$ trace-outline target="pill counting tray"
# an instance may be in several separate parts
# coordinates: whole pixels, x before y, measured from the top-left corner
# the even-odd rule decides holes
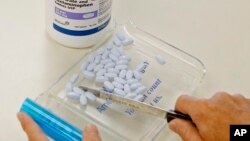
[[[124,47],[125,52],[132,58],[128,68],[134,69],[139,64],[144,64],[144,67],[141,82],[148,88],[144,95],[144,102],[148,103],[152,105],[166,109],[174,108],[174,104],[177,98],[182,94],[192,94],[195,89],[200,83],[205,73],[204,64],[196,58],[167,43],[144,31],[132,23],[126,23],[128,24],[117,26],[114,32],[124,32],[134,39],[134,43],[128,46]],[[99,99],[95,103],[90,103],[84,107],[80,106],[79,102],[70,100],[66,96],[66,85],[73,74],[80,72],[80,67],[89,57],[91,53],[106,45],[112,38],[111,36],[106,42],[96,45],[90,52],[86,54],[60,77],[55,84],[37,98],[36,101],[60,117],[71,123],[80,129],[90,122],[97,125],[100,130],[103,140],[116,141],[126,140],[137,141],[149,141],[154,139],[166,124],[165,120],[149,115],[135,111],[127,107],[111,103],[111,102]],[[96,88],[102,87],[93,81],[88,80],[83,77],[80,77],[77,82],[78,85],[85,85]],[[155,58],[159,54],[166,62],[164,65],[160,64]]]

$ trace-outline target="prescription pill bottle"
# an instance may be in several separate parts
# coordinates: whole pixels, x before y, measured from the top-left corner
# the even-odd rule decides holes
[[[46,0],[46,28],[49,35],[55,40],[61,44],[65,46],[76,48],[82,48],[89,47],[97,43],[101,40],[110,27],[111,15],[111,10],[112,0]]]

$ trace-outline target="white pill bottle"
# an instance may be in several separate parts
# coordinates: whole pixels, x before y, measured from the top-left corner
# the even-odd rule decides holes
[[[49,35],[55,40],[61,44],[65,46],[76,48],[82,48],[89,47],[99,42],[108,30],[110,28],[111,16],[111,12],[112,0],[46,0],[46,28]]]

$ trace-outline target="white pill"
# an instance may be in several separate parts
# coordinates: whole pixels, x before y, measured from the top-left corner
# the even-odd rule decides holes
[[[138,65],[136,67],[135,71],[142,72],[145,68],[145,64],[143,62]]]
[[[135,79],[140,80],[141,80],[142,76],[142,74],[138,71],[134,71],[133,74]]]
[[[78,80],[79,76],[79,74],[73,74],[71,78],[70,77],[70,82],[74,83]]]
[[[123,79],[119,77],[117,77],[113,79],[115,80],[115,81],[124,85],[125,83],[126,85],[126,80]]]
[[[123,85],[121,83],[114,81],[112,83],[114,87],[119,89],[123,89]]]
[[[80,102],[81,106],[86,106],[88,102],[87,99],[87,98],[84,94],[80,96]]]
[[[107,49],[110,50],[113,48],[113,41],[110,41],[107,45]]]
[[[89,92],[85,92],[85,96],[86,96],[88,101],[90,102],[94,102],[96,99],[96,97],[93,93]]]
[[[66,86],[66,91],[68,92],[72,92],[73,90],[73,86],[72,82],[68,82]]]
[[[112,62],[107,64],[103,67],[106,69],[110,68],[114,68],[115,67],[115,63]]]
[[[117,49],[120,54],[120,55],[124,55],[125,53],[124,49],[121,47],[117,48]]]
[[[134,83],[137,83],[139,81],[136,79],[131,79],[127,80],[127,83],[130,85]]]
[[[105,48],[101,48],[97,50],[97,54],[102,55],[106,49]]]
[[[121,78],[125,78],[126,76],[127,71],[125,70],[121,70],[119,74],[120,79]]]
[[[110,59],[105,59],[101,61],[101,64],[105,64],[112,63],[112,60]]]
[[[76,100],[80,98],[81,95],[77,93],[73,92],[67,92],[67,96],[68,98]]]
[[[124,40],[122,42],[123,45],[126,46],[130,45],[134,43],[134,40],[130,37],[129,37]]]
[[[96,53],[92,53],[91,56],[90,56],[88,61],[91,63],[93,63],[97,54]]]
[[[105,83],[103,82],[108,81],[108,78],[104,76],[97,76],[95,80],[97,83]]]
[[[128,60],[124,60],[126,59],[117,61],[117,65],[128,65],[129,61],[128,63]]]
[[[121,60],[125,60],[123,59],[130,61],[132,59],[130,57],[126,55],[123,55],[118,58]]]
[[[95,64],[99,64],[101,60],[102,55],[101,57],[101,55],[97,55],[95,58],[94,62]]]
[[[96,63],[90,63],[87,68],[87,71],[93,71],[96,65],[94,64]]]
[[[100,65],[96,65],[94,69],[94,72],[98,72],[99,70],[103,69],[104,65],[102,64],[98,64]]]
[[[130,93],[131,91],[130,86],[127,84],[124,85],[124,90],[126,93]]]
[[[144,97],[144,96],[140,94],[138,95],[133,99],[137,101],[142,101]]]
[[[120,71],[114,68],[109,68],[107,72],[112,73],[118,74],[119,72]]]
[[[113,42],[115,46],[120,47],[122,44],[120,40],[115,36],[113,39]]]
[[[108,58],[108,56],[110,52],[106,50],[105,49],[104,53],[103,53],[101,58],[104,59]]]
[[[166,62],[164,58],[160,55],[156,55],[158,56],[155,56],[155,58],[159,64],[164,65]]]
[[[120,55],[119,51],[115,48],[114,47],[111,51],[111,53],[117,57],[119,57]],[[117,59],[118,59],[119,58],[117,58]]]
[[[117,74],[113,73],[105,73],[104,76],[105,76],[109,79],[111,80],[115,78],[116,76],[117,78]]]
[[[95,77],[95,73],[87,71],[84,71],[83,73],[85,78],[89,80],[91,80]]]
[[[86,70],[89,64],[89,61],[87,61],[83,63],[80,68],[82,72],[83,71]]]
[[[109,58],[115,62],[119,60],[118,57],[113,54],[109,54]]]
[[[78,87],[73,87],[73,92],[74,92],[81,95],[84,94],[84,91]]]
[[[123,70],[128,69],[128,66],[126,65],[118,65],[114,67],[116,68],[114,69]]]
[[[144,86],[140,86],[142,87],[138,87],[134,92],[137,94],[142,94],[143,93],[148,89]]]
[[[130,85],[130,87],[133,91],[134,90],[142,86],[144,86],[139,82],[135,83],[134,83]]]
[[[104,84],[104,86],[107,90],[112,91],[114,90],[114,87],[112,83],[108,81],[105,81]]]
[[[117,94],[121,96],[125,96],[126,94],[124,91],[118,88],[115,88],[114,91],[115,94]]]
[[[134,99],[137,95],[136,93],[128,93],[125,97],[130,99]]]
[[[133,78],[133,72],[130,70],[128,70],[126,74],[126,79],[129,80]]]
[[[126,39],[126,35],[124,33],[120,32],[119,31],[116,35],[119,40],[122,41]]]
[[[100,69],[96,74],[96,76],[102,76],[106,73],[106,69]]]

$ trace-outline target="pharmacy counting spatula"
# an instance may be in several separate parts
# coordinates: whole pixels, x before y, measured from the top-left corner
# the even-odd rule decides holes
[[[111,94],[102,90],[98,90],[84,86],[78,86],[85,91],[88,91],[93,93],[96,97],[119,104],[127,106],[136,110],[142,112],[158,117],[167,119],[167,122],[169,122],[174,119],[177,118],[183,119],[192,122],[192,120],[190,116],[174,110],[167,110],[167,111],[163,109],[149,105],[149,104],[138,101],[137,101],[130,99],[117,95]]]

